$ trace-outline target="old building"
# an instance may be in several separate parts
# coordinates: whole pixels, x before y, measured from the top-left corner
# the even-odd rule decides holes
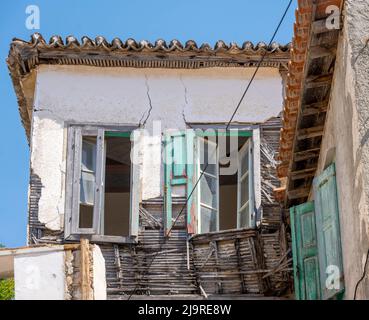
[[[282,183],[275,191],[290,214],[293,241],[295,290],[298,299],[369,299],[368,264],[369,234],[368,216],[369,184],[368,147],[368,92],[369,78],[368,57],[369,5],[368,1],[327,1],[300,1],[296,17],[295,34],[292,45],[292,53],[287,80],[280,145],[280,164],[277,170]]]
[[[287,46],[244,43],[241,47],[219,41],[214,47],[189,41],[184,44],[159,40],[155,43],[114,40],[66,37],[65,43],[58,35],[46,42],[40,34],[34,34],[29,42],[13,39],[7,61],[18,100],[20,114],[31,149],[29,196],[28,248],[0,249],[0,275],[15,274],[16,298],[95,299],[199,299],[240,299],[277,297],[303,299],[368,299],[369,233],[368,219],[369,191],[368,97],[369,87],[369,5],[367,0],[299,0],[292,44]],[[238,111],[231,117],[246,85],[255,76],[254,80]]]
[[[155,44],[130,40],[123,42],[117,38],[110,43],[100,36],[95,39],[67,37],[65,42],[56,35],[46,42],[40,34],[34,34],[30,42],[14,39],[7,62],[18,99],[21,118],[29,141],[31,153],[30,169],[28,237],[30,246],[56,246],[60,281],[66,286],[55,286],[53,297],[69,299],[107,297],[112,300],[143,297],[221,297],[278,296],[289,294],[291,287],[291,257],[280,204],[274,198],[273,189],[278,186],[276,171],[284,87],[290,57],[289,46],[244,43],[242,47],[220,41],[214,47],[189,41],[183,45],[176,40],[168,44],[159,39]],[[16,298],[42,296],[42,285],[28,289],[21,286],[22,278],[17,276],[17,268],[23,268],[31,259],[23,258],[23,251],[17,251],[14,260],[16,287]],[[258,65],[260,66],[247,97],[230,123],[232,113],[244,89]],[[2,253],[3,258],[11,259],[15,254],[8,251]],[[39,259],[40,267],[44,271],[44,260]],[[32,263],[38,265],[37,259],[33,258]]]

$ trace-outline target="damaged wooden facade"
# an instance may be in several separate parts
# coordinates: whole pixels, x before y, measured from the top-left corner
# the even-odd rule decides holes
[[[108,299],[124,299],[145,297],[232,298],[283,296],[291,292],[291,252],[285,228],[285,212],[272,193],[278,185],[277,170],[281,121],[280,114],[290,55],[290,46],[243,43],[242,47],[218,41],[214,48],[206,44],[199,46],[191,40],[183,44],[175,40],[168,44],[162,39],[153,44],[146,41],[138,42],[131,39],[124,42],[117,38],[110,43],[100,36],[95,39],[67,37],[65,42],[58,36],[52,37],[48,43],[38,34],[34,34],[30,42],[14,39],[7,62],[18,99],[20,114],[31,148],[28,237],[29,245],[57,245],[88,241],[100,249],[105,262],[104,277]],[[263,54],[265,56],[248,97],[229,128],[225,129],[236,101]],[[204,166],[199,155],[220,148],[223,135],[226,142],[224,154],[214,153],[214,163]],[[229,165],[234,167],[232,174],[220,174]],[[236,145],[232,147],[230,139],[236,136]]]

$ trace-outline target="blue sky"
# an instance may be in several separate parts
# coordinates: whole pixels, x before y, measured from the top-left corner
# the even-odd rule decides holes
[[[26,245],[27,203],[27,193],[29,173],[29,150],[24,130],[19,119],[17,102],[5,62],[8,52],[11,39],[15,37],[27,40],[35,30],[28,30],[25,25],[27,16],[25,12],[27,5],[37,5],[40,9],[40,31],[47,40],[56,33],[62,36],[73,35],[79,38],[84,35],[94,38],[98,35],[103,35],[109,40],[117,36],[123,40],[130,37],[140,40],[145,39],[153,42],[159,38],[169,41],[175,38],[184,42],[191,39],[199,43],[207,42],[212,45],[219,39],[229,42],[234,41],[241,44],[245,41],[257,42],[261,40],[268,43],[289,0],[188,0],[184,1],[164,0],[143,0],[139,1],[109,0],[61,0],[57,1],[45,0],[41,1],[31,0],[7,0],[1,2],[0,21],[0,93],[1,97],[0,158],[1,181],[0,186],[0,242],[9,247]],[[296,4],[295,0],[275,40],[284,44],[291,41]]]

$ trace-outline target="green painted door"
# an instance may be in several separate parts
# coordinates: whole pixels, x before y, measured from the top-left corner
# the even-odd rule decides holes
[[[295,294],[296,300],[317,300],[321,299],[320,289],[318,252],[316,226],[315,220],[314,203],[310,202],[290,209],[292,238],[293,260],[294,274]]]
[[[314,192],[315,206],[317,225],[318,242],[322,299],[331,299],[344,291],[344,285],[342,255],[340,235],[339,212],[337,192],[335,165],[332,164],[318,177],[314,179]]]

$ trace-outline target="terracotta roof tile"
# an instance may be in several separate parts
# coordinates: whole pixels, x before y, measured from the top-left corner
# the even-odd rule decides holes
[[[302,92],[305,80],[304,78],[305,66],[309,49],[310,31],[312,25],[313,13],[315,21],[327,17],[326,8],[331,5],[341,6],[342,0],[315,0],[316,7],[313,6],[314,1],[310,0],[298,0],[298,8],[295,13],[296,21],[294,25],[294,35],[291,46],[291,59],[288,65],[288,73],[286,81],[286,86],[282,122],[279,156],[280,163],[277,169],[279,178],[284,181],[284,187],[280,188],[276,191],[280,200],[282,198],[281,194],[286,186],[286,178],[289,172],[290,166],[293,160],[293,150],[299,111],[301,107],[301,102]]]

